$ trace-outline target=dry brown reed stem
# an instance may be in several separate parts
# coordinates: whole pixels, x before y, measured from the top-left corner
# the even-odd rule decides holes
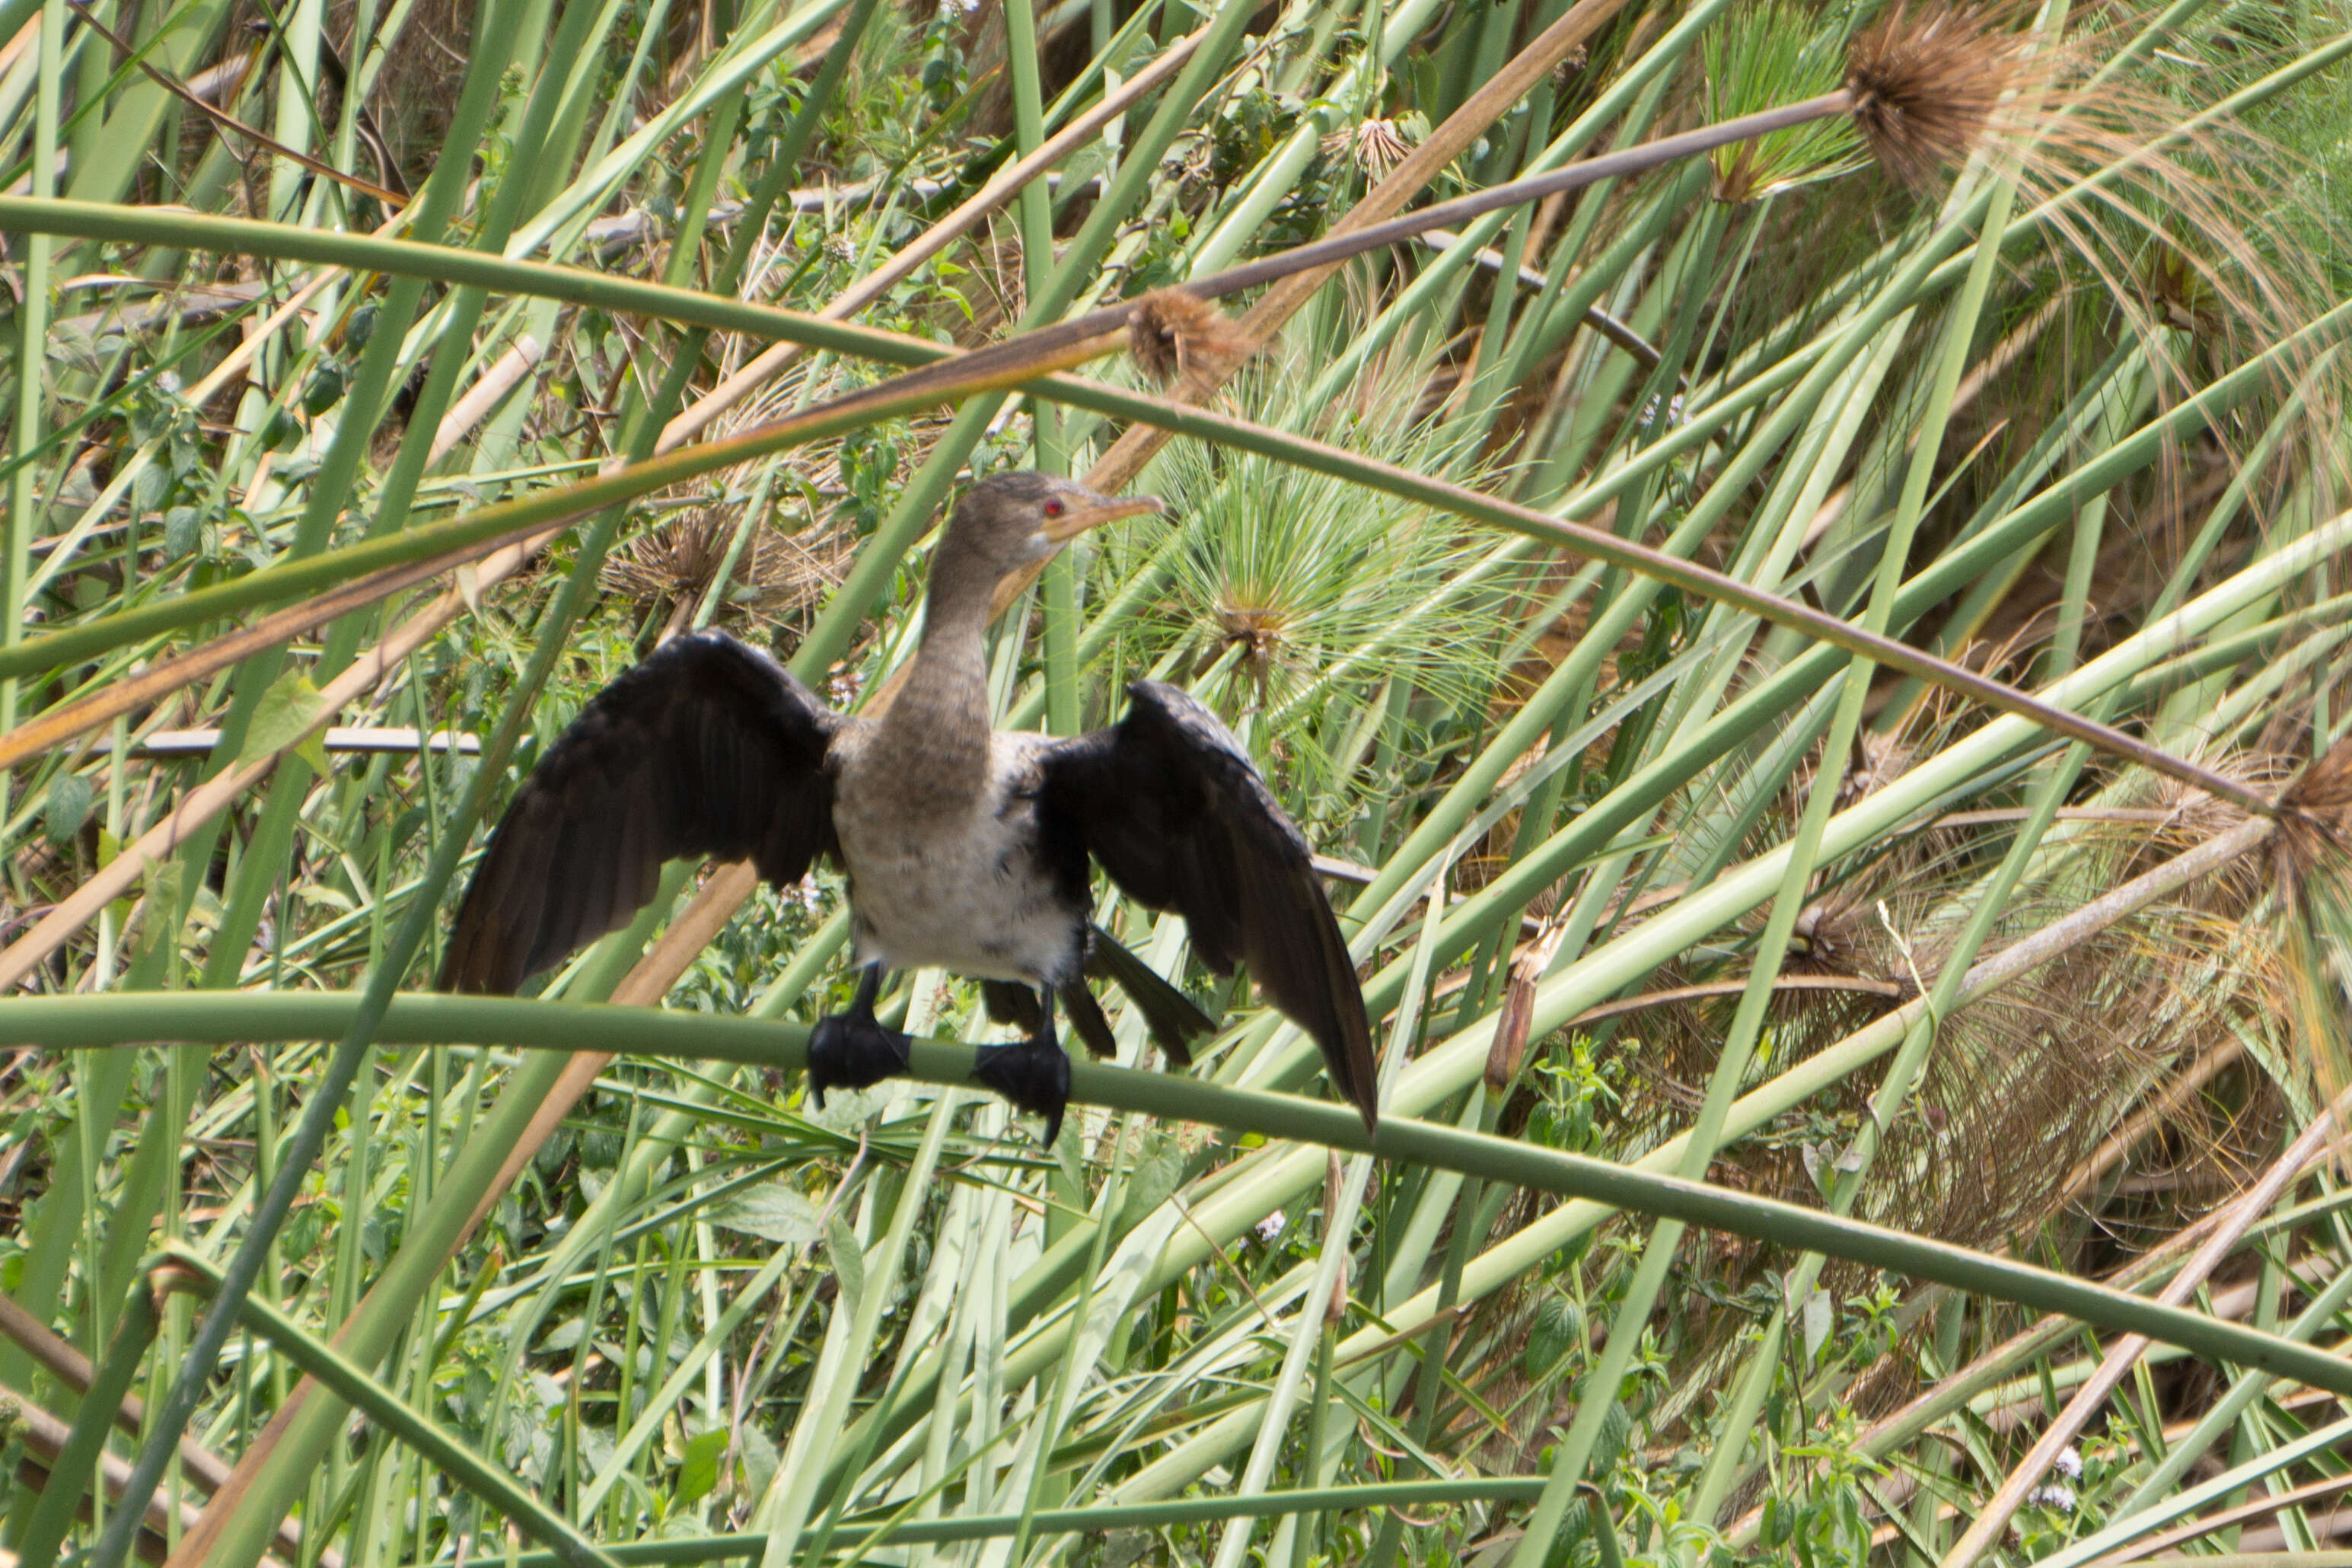
[[[1171,79],[1207,37],[1205,26],[1173,42],[1139,72],[1024,158],[1001,171],[971,197],[819,310],[818,319],[838,321],[855,315],[975,226],[988,213],[1092,138],[1106,125]],[[804,344],[780,342],[770,346],[665,426],[656,446],[656,455],[676,450],[803,354]]]
[[[1738,996],[1749,984],[1745,977],[1701,983],[1619,998],[1585,1010],[1561,1027],[1578,1026],[1645,1010],[1689,1001]],[[1862,994],[1897,1002],[1916,994],[1916,988],[1899,982],[1853,975],[1790,973],[1777,977],[1773,988],[1776,994],[1790,994],[1810,992]]]
[[[1983,1413],[1983,1426],[1993,1435],[2004,1436],[2046,1419],[2049,1409],[2038,1390]],[[2242,1321],[2255,1306],[2259,1287],[2251,1281],[2212,1293],[2210,1314],[2216,1321]],[[1892,1511],[1917,1494],[1916,1479],[1908,1470],[1899,1470],[1886,1477],[1876,1491],[1877,1500]],[[2336,1402],[2338,1397],[2325,1391],[2305,1388],[2294,1393],[2280,1392],[2272,1403],[2289,1414]],[[2301,1287],[2323,1285],[2334,1269],[2322,1268],[2316,1255],[2305,1254],[2284,1270]],[[2194,1430],[2198,1420],[2193,1416],[2166,1422],[2160,1430],[2167,1446],[2178,1441]],[[2135,1560],[2150,1543],[2141,1542],[2099,1560],[2102,1565]],[[1890,1523],[1873,1534],[1873,1548],[1888,1545],[1903,1532]],[[1937,1519],[1948,1522],[1960,1517],[1958,1506],[1944,1502],[1937,1507]],[[2127,1432],[2118,1445],[2126,1455],[2140,1452],[2140,1444]],[[2074,1330],[2074,1324],[2060,1324],[2061,1329]],[[2160,1544],[2167,1537],[2150,1538]],[[2277,1568],[2266,1561],[2263,1568]],[[2226,1211],[2216,1209],[2213,1218]]]
[[[612,1005],[658,1006],[669,988],[722,929],[736,909],[756,890],[760,878],[751,863],[738,861],[718,867],[685,912],[670,923],[657,942],[630,971],[610,998]],[[608,1053],[575,1053],[485,1191],[455,1243],[458,1247],[495,1206],[524,1167],[614,1058]]]
[[[1805,100],[1663,138],[1439,203],[1401,218],[1378,215],[1373,200],[1412,174],[1417,182],[1384,207],[1393,213],[1430,177],[1414,165],[1439,142],[1436,133],[1324,237],[1175,287],[1204,301],[1297,277],[1301,288],[1284,291],[1276,314],[1260,317],[1271,296],[1244,320],[1244,333],[1258,346],[1335,268],[1351,258],[1510,205],[1535,202],[1612,178],[1636,174],[1714,149],[1838,114],[1854,114],[1866,142],[1905,168],[1918,169],[1964,155],[1986,126],[1986,114],[1974,110],[1982,81],[2011,82],[2019,55],[2005,37],[1939,8],[1884,36],[1854,66],[1846,87]],[[964,374],[1002,364],[1016,382],[1106,353],[1132,328],[1135,303],[1124,300],[975,350],[961,361]],[[1557,47],[1562,55],[1622,0],[1589,0],[1553,26],[1519,59]],[[1507,68],[1439,131],[1473,112],[1498,114],[1525,93],[1533,79]],[[1125,483],[1148,458],[1121,457],[1116,446],[1097,466],[1112,481],[1089,485],[1107,491]],[[914,393],[952,374],[937,364],[904,373],[881,384],[894,394]],[[1186,379],[1185,395],[1206,395],[1208,374]]]
[[[0,1331],[18,1344],[63,1385],[85,1395],[93,1381],[92,1364],[74,1347],[4,1294],[0,1294]],[[185,1473],[208,1493],[217,1489],[232,1473],[229,1464],[187,1436],[179,1440],[178,1452]],[[139,1436],[145,1423],[145,1404],[136,1394],[124,1394],[114,1416],[118,1428],[133,1436]],[[281,1521],[277,1530],[277,1545],[289,1560],[299,1560],[300,1529],[290,1521]],[[320,1555],[321,1568],[341,1568],[344,1560],[341,1552],[329,1546]]]
[[[24,1350],[61,1384],[79,1394],[86,1394],[94,1380],[92,1364],[81,1352],[5,1294],[0,1294],[0,1331]],[[181,1454],[186,1469],[207,1491],[217,1487],[229,1472],[226,1464],[190,1438],[181,1438]],[[135,1437],[144,1426],[144,1402],[137,1394],[125,1393],[114,1415],[117,1427]]]
[[[1942,1568],[1969,1568],[2002,1537],[2012,1516],[2152,1342],[2143,1336],[2126,1333],[2110,1346],[2095,1373],[2082,1384],[1981,1509],[1944,1559]],[[2251,1189],[2229,1206],[2224,1219],[2157,1297],[2158,1303],[2174,1307],[2186,1301],[2236,1247],[2249,1227],[2278,1202],[2286,1190],[2326,1148],[2346,1109],[2352,1109],[2352,1089],[2347,1089],[2295,1139]]]
[[[1555,67],[1621,8],[1626,0],[1583,0],[1535,39],[1466,101],[1335,226],[1334,233],[1367,227],[1397,212]],[[1242,320],[1239,330],[1246,352],[1255,353],[1338,269],[1336,265],[1279,280]],[[1087,471],[1087,486],[1108,494],[1126,487],[1165,443],[1169,435],[1159,427],[1140,426],[1129,429]],[[757,883],[720,874],[708,880],[681,921],[721,926]],[[1179,401],[1200,403],[1214,393],[1241,361],[1224,364],[1203,363],[1184,374],[1173,395]],[[628,981],[666,993],[693,957],[689,952],[671,969],[656,963],[658,949],[633,970]],[[999,584],[992,613],[1000,616],[1034,584],[1034,574]],[[903,668],[881,683],[865,707],[868,714],[879,714],[903,677]]]
[[[436,428],[425,461],[428,468],[446,455],[489,414],[543,358],[544,350],[536,339],[527,332],[518,334],[509,346],[448,411]]]
[[[1854,1440],[1849,1451],[1869,1455],[1885,1451],[1890,1436],[1920,1428],[1928,1413],[1953,1400],[1955,1388],[1980,1392],[1990,1373],[2014,1366],[2025,1358],[2080,1331],[2077,1321],[2053,1314],[2043,1316],[1872,1423]],[[2221,1205],[2103,1278],[2105,1284],[2128,1290],[2161,1275],[2173,1262],[2203,1244],[2233,1213],[2229,1205]],[[1760,1503],[1726,1530],[1724,1539],[1735,1551],[1754,1545],[1763,1520]],[[2231,859],[2262,846],[2268,839],[2270,825],[2258,820],[2242,826]],[[2191,852],[2200,863],[2198,876],[2219,868],[2227,861],[2215,861],[2208,848]],[[2162,877],[2168,892],[2182,880],[2162,867],[2149,878]],[[2176,1428],[2166,1428],[2168,1439],[2177,1435]]]
[[[313,174],[379,201],[388,209],[403,209],[413,198],[359,178],[285,144],[227,113],[149,62],[146,50],[133,45],[99,21],[90,7],[78,0],[71,6],[78,19],[96,32],[160,87],[226,131],[257,144],[276,156],[289,160]]]
[[[2352,1552],[2334,1544],[2352,1536],[2352,1510],[2339,1508],[2327,1511],[2302,1510],[2299,1528],[2291,1535],[2285,1524],[2275,1523],[2240,1534],[2232,1552],[2204,1555],[2176,1554],[2166,1560],[2204,1563],[2209,1568],[2346,1568],[2352,1563]],[[2319,1550],[2305,1553],[2300,1551],[2305,1534]],[[2138,1562],[2138,1558],[2116,1558],[2106,1562]]]
[[[401,672],[406,658],[467,609],[464,595],[453,588],[439,595],[321,689],[320,707],[310,726],[286,747],[226,770],[188,793],[164,818],[149,828],[0,953],[0,995],[11,991],[115,899],[126,895],[147,872],[246,792],[268,776],[295,743],[327,725],[335,714]],[[543,527],[526,539],[505,545],[484,559],[476,582],[484,588],[503,578],[568,527],[568,522]]]
[[[2100,1557],[2102,1567],[2141,1561],[2156,1552],[2181,1545],[2221,1530],[2328,1497],[2352,1487],[2352,1474],[2338,1474],[2283,1490],[2273,1491],[2210,1513],[2196,1516],[2169,1530],[2142,1539]],[[2316,1563],[2347,1561],[2341,1555],[2331,1557],[2298,1557],[2292,1560],[2306,1568],[2315,1568]],[[2174,1553],[2166,1560],[2196,1561],[2185,1554]],[[2240,1548],[2261,1544],[2252,1540],[2241,1540]],[[2241,1563],[2248,1560],[2242,1551],[2236,1560]],[[2341,1519],[2340,1511],[2330,1519]]]
[[[8,1421],[13,1437],[24,1447],[17,1472],[18,1479],[37,1492],[49,1481],[48,1467],[55,1463],[69,1435],[69,1426],[13,1388],[0,1384],[0,1418]],[[143,1560],[155,1563],[163,1561],[163,1545],[171,1536],[173,1513],[165,1493],[159,1490],[150,1496],[143,1517],[144,1528],[139,1537],[139,1549]],[[131,1473],[131,1462],[110,1452],[100,1453],[100,1473],[110,1498],[119,1497]],[[177,1510],[177,1524],[183,1532],[194,1527],[200,1516],[194,1505],[183,1502]],[[261,1568],[287,1568],[278,1557],[264,1556]],[[91,1517],[87,1496],[78,1516],[87,1521]],[[7,1568],[16,1568],[14,1552],[6,1554]],[[76,1479],[76,1484],[87,1485],[87,1476]]]
[[[1365,226],[1401,208],[1496,120],[1622,5],[1625,0],[1583,0],[1509,62],[1340,221],[1338,229]],[[757,888],[757,875],[747,862],[736,862],[715,870],[659,942],[631,969],[613,1000],[625,1005],[656,1005],[708,942]],[[1231,363],[1186,367],[1178,397],[1202,401],[1336,270],[1336,267],[1284,279],[1240,322],[1238,352]],[[486,1194],[474,1223],[493,1205],[603,1068],[604,1058],[576,1058]],[[1166,434],[1153,426],[1127,431],[1086,476],[1089,487],[1110,493],[1125,487],[1166,441]],[[881,684],[866,705],[867,714],[879,714],[896,689],[901,670]],[[1034,582],[1034,577],[1009,594],[1002,584],[992,610],[999,615]],[[1016,170],[1041,163],[1055,142],[1050,142]],[[665,443],[700,405],[664,431]],[[1198,47],[1195,33],[1185,47]]]
[[[166,658],[87,696],[52,708],[0,736],[0,769],[58,746],[123,714],[143,708],[179,689],[334,619],[445,573],[459,563],[454,557],[437,557],[374,574],[266,617],[174,658]],[[467,553],[478,556],[491,552],[480,549]]]

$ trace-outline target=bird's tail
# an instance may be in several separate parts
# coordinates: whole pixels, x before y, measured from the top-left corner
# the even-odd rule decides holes
[[[1085,964],[1087,975],[1116,983],[1143,1014],[1150,1035],[1171,1059],[1182,1067],[1192,1066],[1190,1041],[1213,1034],[1219,1026],[1181,990],[1099,926],[1093,927]]]
[[[1117,1041],[1107,1017],[1082,979],[1067,983],[1060,988],[1059,993],[1074,1033],[1078,1036],[1090,1056],[1099,1058],[1109,1058],[1117,1054]]]

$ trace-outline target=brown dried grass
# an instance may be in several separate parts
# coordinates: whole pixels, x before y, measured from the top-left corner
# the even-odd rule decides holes
[[[1164,385],[1199,367],[1206,374],[1218,374],[1250,351],[1250,341],[1239,323],[1213,304],[1177,287],[1144,293],[1135,302],[1129,318],[1129,348],[1130,355],[1153,383]]]
[[[1853,98],[1853,122],[1878,163],[1908,187],[1924,188],[1946,167],[1964,161],[1991,123],[2005,94],[2018,88],[2024,58],[2013,36],[2001,30],[1999,9],[1898,4],[1884,20],[1856,37],[1850,49],[1845,85]]]

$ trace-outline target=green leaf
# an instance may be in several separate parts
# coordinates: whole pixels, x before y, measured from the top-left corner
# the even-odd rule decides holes
[[[289,748],[323,776],[330,769],[320,736],[310,732],[325,715],[325,699],[303,673],[289,670],[272,684],[257,703],[238,759],[241,765]]]
[[[67,771],[53,777],[47,791],[43,819],[45,836],[52,846],[63,847],[74,838],[87,820],[95,804],[95,789],[87,778]]]
[[[683,1507],[696,1502],[715,1489],[720,1472],[720,1465],[729,1448],[729,1430],[721,1426],[698,1436],[688,1442],[675,1495],[676,1503]]]
[[[167,560],[177,561],[195,552],[202,541],[203,514],[194,507],[180,506],[172,508],[165,513],[164,552]]]
[[[139,939],[142,953],[153,950],[159,943],[178,939],[177,915],[185,869],[179,859],[173,857],[148,866],[143,878],[149,910]]]
[[[1815,1358],[1829,1337],[1834,1320],[1833,1304],[1828,1291],[1816,1288],[1804,1298],[1801,1309],[1804,1356],[1809,1363]]]
[[[740,1457],[742,1494],[753,1498],[763,1494],[773,1479],[780,1462],[780,1453],[774,1442],[755,1426],[747,1423],[742,1429],[742,1451]]]
[[[47,345],[53,360],[73,370],[87,374],[100,374],[104,367],[96,335],[83,321],[70,318],[53,323],[48,331]]]
[[[864,1253],[854,1229],[844,1216],[836,1215],[831,1218],[826,1234],[827,1248],[838,1285],[840,1309],[855,1316],[864,1291]]]
[[[781,1245],[801,1246],[814,1242],[822,1232],[817,1212],[805,1196],[782,1180],[744,1191],[710,1215],[713,1225]]]
[[[1131,1228],[1167,1200],[1182,1182],[1186,1161],[1182,1151],[1170,1132],[1154,1128],[1144,1134],[1139,1147],[1121,1208],[1119,1225],[1121,1230]]]
[[[144,459],[143,455],[131,484],[131,494],[133,506],[142,512],[152,512],[159,507],[168,491],[172,476],[167,468]]]

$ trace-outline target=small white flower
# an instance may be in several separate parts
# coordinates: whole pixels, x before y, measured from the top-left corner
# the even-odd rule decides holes
[[[2084,1473],[2084,1463],[2078,1449],[2070,1445],[2061,1450],[2054,1460],[2053,1469],[2069,1480],[2079,1480]]]
[[[2056,1512],[2073,1512],[2076,1504],[2076,1494],[2074,1489],[2063,1482],[2053,1482],[2037,1489],[2029,1495],[2027,1502],[2047,1508]]]
[[[1286,1215],[1282,1211],[1277,1210],[1268,1215],[1256,1225],[1255,1229],[1261,1240],[1270,1244],[1282,1234],[1286,1226]]]

